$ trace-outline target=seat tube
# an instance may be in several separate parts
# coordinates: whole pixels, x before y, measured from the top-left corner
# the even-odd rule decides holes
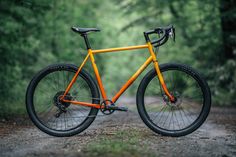
[[[95,61],[93,54],[91,49],[88,49],[88,51],[91,61],[95,74],[97,80],[101,93],[104,100],[107,100],[107,98],[104,87],[103,86],[101,78],[96,64]]]
[[[155,53],[153,51],[152,44],[149,42],[147,42],[149,51],[151,56],[152,56],[153,60],[153,62],[155,69],[157,73],[157,75],[161,84],[162,87],[165,93],[170,99],[171,101],[175,101],[175,99],[169,92],[164,81],[164,79],[159,67],[159,66]]]

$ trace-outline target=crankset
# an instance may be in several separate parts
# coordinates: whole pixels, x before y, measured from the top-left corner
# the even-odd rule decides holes
[[[110,115],[111,114],[115,112],[113,111],[126,111],[124,112],[128,111],[128,108],[126,107],[121,107],[117,106],[110,100],[105,100],[103,101],[102,101],[100,110],[102,113],[106,115]],[[108,106],[107,104],[108,102]]]

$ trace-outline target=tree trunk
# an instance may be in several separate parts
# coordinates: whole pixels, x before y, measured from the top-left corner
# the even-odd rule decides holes
[[[220,4],[221,22],[222,32],[223,44],[223,48],[226,59],[232,59],[236,58],[236,1],[234,0],[220,0]]]

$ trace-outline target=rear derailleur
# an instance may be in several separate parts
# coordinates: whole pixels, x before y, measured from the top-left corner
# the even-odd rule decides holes
[[[62,113],[66,113],[67,111],[68,106],[69,108],[70,103],[68,102],[64,102],[60,100],[61,96],[63,96],[64,92],[65,91],[61,91],[59,92],[55,95],[53,99],[54,101],[54,105],[58,108],[58,112],[54,115],[56,118],[59,118]],[[65,97],[63,98],[67,100],[72,100],[72,97],[68,92]]]

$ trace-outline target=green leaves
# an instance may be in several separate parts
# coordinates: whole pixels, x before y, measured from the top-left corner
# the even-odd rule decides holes
[[[92,48],[97,49],[142,44],[146,41],[143,36],[144,31],[153,28],[173,24],[176,29],[176,44],[170,41],[165,45],[161,47],[158,53],[158,59],[160,63],[169,62],[180,62],[188,64],[196,68],[207,78],[212,90],[214,104],[226,104],[221,98],[227,95],[227,104],[234,104],[235,86],[235,40],[236,36],[235,31],[235,19],[236,15],[234,1],[214,0],[199,1],[195,0],[188,1],[178,0],[170,0],[166,1],[160,0],[134,0],[110,1],[106,0],[98,1],[84,1],[76,0],[69,2],[62,0],[18,0],[14,1],[2,0],[0,2],[0,71],[0,100],[2,103],[0,111],[2,111],[1,116],[14,109],[9,107],[9,103],[14,104],[16,103],[21,105],[22,111],[24,111],[24,96],[27,85],[34,74],[39,70],[45,66],[57,62],[64,62],[73,63],[79,65],[84,58],[86,53],[83,38],[69,30],[71,26],[90,27],[99,27],[102,31],[98,33],[89,34],[89,38]],[[145,60],[148,56],[148,52],[141,51],[139,52],[123,52],[119,54],[112,54],[96,55],[96,61],[103,78],[107,94],[111,96],[115,93]],[[125,94],[135,95],[137,87],[142,75]],[[85,68],[90,69],[89,61]]]
[[[130,14],[136,12],[139,20],[135,19],[130,22],[125,28],[127,29],[135,27],[138,25],[144,26],[148,29],[153,27],[164,26],[172,23],[176,29],[176,42],[174,45],[169,43],[161,47],[158,57],[160,62],[171,62],[175,61],[189,64],[199,70],[207,79],[213,94],[213,104],[229,105],[236,104],[231,96],[236,94],[234,90],[235,88],[235,71],[229,72],[230,69],[234,69],[232,64],[228,63],[234,62],[236,55],[232,53],[235,51],[235,29],[236,24],[235,20],[236,14],[235,10],[236,6],[234,1],[214,0],[199,1],[195,0],[187,1],[172,0],[164,1],[160,0],[152,1],[135,0],[131,1],[127,0],[123,0],[120,6],[125,10],[124,12],[129,18]],[[221,100],[227,94],[227,103]],[[224,90],[231,91],[229,94]],[[158,16],[151,16],[156,13]],[[221,83],[225,81],[228,83]],[[225,78],[222,80],[219,78]],[[216,69],[221,69],[220,71]]]

